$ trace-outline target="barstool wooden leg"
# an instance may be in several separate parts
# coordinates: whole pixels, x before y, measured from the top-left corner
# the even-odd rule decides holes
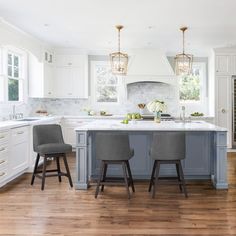
[[[46,170],[47,162],[47,158],[45,155],[43,164],[42,177],[42,181],[41,190],[44,190],[45,180]]]
[[[60,161],[59,157],[56,157],[56,163],[57,167],[58,177],[59,182],[61,182],[61,175],[60,177],[61,172],[60,165]]]
[[[66,154],[64,154],[63,157],[64,162],[67,174],[68,179],[71,187],[73,187],[72,179],[70,174],[69,167],[67,161]]]
[[[128,196],[128,199],[130,199],[130,196],[129,185],[127,176],[126,165],[124,161],[122,162],[122,166],[124,178],[125,183]]]
[[[101,162],[100,173],[98,178],[97,185],[95,194],[95,198],[97,198],[99,191],[100,183],[102,178],[103,172],[104,174],[105,162],[103,161]]]
[[[103,174],[102,181],[105,182],[106,178],[107,169],[107,165],[109,164],[105,163],[104,170],[103,169]],[[101,188],[102,193],[104,190],[104,183]]]
[[[149,191],[148,189],[149,193],[151,191],[154,179],[155,170],[156,170],[157,161],[155,160],[153,165],[153,169],[152,172],[149,186]]]
[[[181,179],[182,185],[185,196],[187,199],[188,195],[187,193],[186,186],[184,176],[183,169],[182,168],[181,161],[177,161],[180,163],[178,163]]]
[[[157,160],[156,176],[155,177],[153,189],[152,198],[155,198],[156,189],[159,176],[160,164],[159,160],[158,162]]]
[[[129,178],[131,183],[132,191],[135,192],[135,190],[133,180],[131,171],[129,161],[126,161],[126,164],[128,172]]]
[[[182,193],[182,184],[180,176],[179,168],[179,164],[177,162],[176,164],[176,170],[178,178],[179,184],[179,188]]]
[[[34,184],[35,176],[38,166],[39,160],[40,160],[40,156],[38,153],[36,159],[34,169],[32,176],[31,183],[32,186]]]

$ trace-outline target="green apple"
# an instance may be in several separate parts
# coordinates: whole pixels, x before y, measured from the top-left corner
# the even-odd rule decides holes
[[[124,124],[128,124],[129,122],[129,120],[127,119],[125,119],[121,122]]]
[[[127,117],[128,120],[131,120],[132,118],[132,114],[128,113],[126,117]]]
[[[138,112],[136,115],[136,119],[141,119],[142,118],[140,114]]]
[[[133,113],[131,118],[134,119],[136,119],[136,115],[137,114]]]

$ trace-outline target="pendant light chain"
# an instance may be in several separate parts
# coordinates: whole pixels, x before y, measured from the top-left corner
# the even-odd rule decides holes
[[[183,30],[183,54],[185,54],[185,30]]]
[[[119,59],[119,68],[120,66],[120,30],[122,29],[118,28],[118,45]]]

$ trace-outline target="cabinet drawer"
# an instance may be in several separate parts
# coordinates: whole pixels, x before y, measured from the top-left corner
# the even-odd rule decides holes
[[[6,144],[1,144],[0,147],[0,159],[4,157],[5,156],[7,156],[9,151],[9,147],[8,143],[4,143]]]
[[[1,157],[0,155],[0,171],[4,168],[6,168],[8,161],[8,155],[3,156]]]
[[[8,173],[7,172],[7,168],[6,168],[2,170],[0,170],[0,184],[1,182],[2,181],[6,178]]]
[[[18,128],[12,129],[12,141],[13,145],[25,142],[28,140],[28,135],[29,133],[28,128],[30,127],[22,127]]]
[[[0,145],[3,143],[5,143],[9,141],[10,134],[9,131],[0,131]]]

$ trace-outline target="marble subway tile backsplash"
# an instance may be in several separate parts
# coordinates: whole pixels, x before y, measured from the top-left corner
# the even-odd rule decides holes
[[[110,113],[115,114],[123,114],[129,112],[138,112],[139,110],[137,106],[138,103],[146,103],[156,98],[165,101],[167,105],[168,110],[166,111],[174,115],[177,115],[179,109],[178,100],[178,94],[175,87],[166,84],[160,83],[136,83],[127,86],[127,97],[123,98],[119,104],[115,105],[106,106],[102,104],[96,104],[91,101],[91,99],[30,99],[29,104],[30,114],[34,115],[35,111],[38,109],[43,109],[47,110],[50,114],[55,115],[77,115],[86,114],[83,110],[84,108],[88,108],[98,112],[101,110],[104,110]]]
[[[127,97],[122,98],[120,103],[116,105],[105,106],[101,104],[96,104],[91,101],[91,99],[54,99],[46,98],[42,99],[38,98],[29,98],[27,104],[19,106],[16,106],[16,112],[23,112],[25,116],[30,115],[36,116],[35,111],[39,109],[47,110],[49,114],[56,115],[82,115],[86,114],[83,110],[84,108],[88,108],[93,110],[99,113],[100,110],[104,110],[110,113],[115,114],[124,114],[130,112],[138,112],[139,110],[137,106],[138,103],[147,103],[154,99],[159,99],[165,101],[167,105],[167,112],[173,115],[178,115],[179,108],[178,99],[178,92],[175,86],[159,83],[148,83],[139,83],[131,84],[127,86]],[[8,116],[12,111],[11,107],[8,106],[3,109],[1,107],[1,113],[0,117]]]

